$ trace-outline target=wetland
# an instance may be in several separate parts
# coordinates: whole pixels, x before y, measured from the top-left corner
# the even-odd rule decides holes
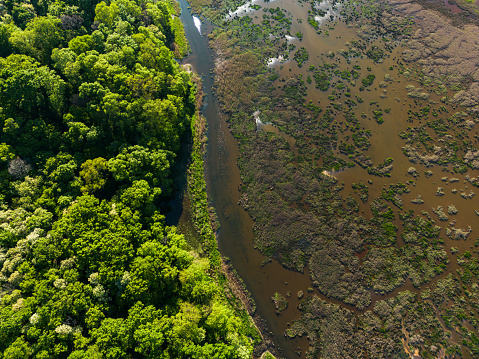
[[[479,356],[479,261],[479,206],[477,199],[479,168],[478,122],[479,104],[479,44],[475,13],[457,2],[392,0],[380,1],[232,1],[190,0],[197,39],[188,38],[193,49],[192,62],[197,72],[206,74],[203,79],[208,104],[205,110],[209,128],[206,166],[207,191],[221,227],[217,233],[219,249],[243,281],[255,304],[249,313],[263,317],[268,339],[255,351],[258,356],[268,348],[278,357],[297,358],[473,358]],[[194,42],[203,44],[195,51]]]

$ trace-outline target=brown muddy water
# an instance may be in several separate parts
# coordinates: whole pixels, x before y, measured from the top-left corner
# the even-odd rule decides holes
[[[479,218],[475,212],[479,207],[476,197],[465,199],[460,195],[462,191],[469,193],[473,188],[463,174],[451,173],[450,168],[437,166],[429,167],[411,163],[403,153],[404,142],[398,135],[409,126],[417,126],[419,122],[407,123],[409,109],[417,111],[431,102],[438,102],[442,96],[431,94],[428,100],[415,100],[408,97],[405,88],[408,84],[420,85],[398,73],[397,60],[401,58],[403,49],[399,43],[382,63],[373,64],[372,60],[354,57],[349,64],[338,56],[328,62],[336,62],[341,70],[357,65],[361,67],[361,77],[371,73],[376,76],[375,84],[365,91],[359,92],[359,85],[351,86],[351,99],[358,93],[364,99],[364,103],[358,105],[357,113],[363,127],[372,131],[371,146],[365,153],[377,165],[390,156],[394,159],[391,178],[372,176],[358,166],[334,174],[339,181],[344,183],[343,197],[351,194],[359,202],[361,215],[371,218],[369,203],[380,195],[383,186],[400,182],[408,184],[410,192],[402,195],[404,210],[414,209],[415,213],[428,212],[438,225],[444,228],[455,219],[456,228],[472,227],[473,231],[467,240],[452,240],[441,232],[450,261],[447,271],[433,279],[434,281],[459,268],[449,247],[457,247],[460,252],[473,248],[474,239],[479,231]],[[214,82],[211,74],[214,67],[214,60],[205,34],[212,27],[202,23],[202,34],[197,30],[186,0],[179,0],[183,11],[181,17],[192,52],[183,62],[192,64],[195,71],[202,74],[206,103],[203,113],[208,121],[208,149],[205,161],[208,194],[217,213],[221,227],[218,233],[218,246],[223,256],[228,257],[254,299],[258,314],[266,320],[275,342],[281,349],[281,355],[287,358],[298,358],[298,347],[303,355],[309,346],[306,338],[291,340],[283,336],[284,332],[293,321],[300,317],[297,292],[302,291],[306,296],[315,294],[326,300],[358,313],[354,308],[323,296],[316,290],[308,294],[308,288],[312,286],[307,267],[303,273],[291,272],[275,261],[264,264],[265,258],[253,245],[253,221],[245,210],[239,205],[241,180],[237,160],[239,153],[236,141],[230,132],[227,123],[218,113],[218,105],[212,91]],[[306,22],[309,6],[299,1],[278,0],[268,3],[258,2],[263,8],[278,7],[286,9],[292,19],[291,33],[302,32],[304,36],[303,40],[293,39],[297,47],[305,47],[309,53],[309,59],[301,69],[292,61],[271,65],[280,76],[275,85],[279,87],[281,79],[301,75],[306,78],[309,65],[320,65],[329,51],[337,52],[342,49],[348,49],[348,43],[359,38],[356,27],[339,22],[334,24],[328,21],[323,22],[321,27],[328,30],[328,35],[318,33]],[[314,82],[308,86],[306,102],[313,101],[325,109],[329,105],[328,94],[315,89]],[[292,151],[296,152],[294,136],[285,133],[274,124],[258,124],[258,130],[272,132],[283,137],[289,144]],[[441,205],[446,210],[451,203],[458,209],[458,214],[449,216],[448,222],[441,222],[431,209]],[[352,191],[351,184],[361,182],[369,186],[369,201],[364,205]],[[288,309],[277,315],[271,298],[276,291],[283,294],[289,302]],[[399,291],[409,290],[418,292],[407,278],[405,284],[385,296],[372,293],[372,307],[376,301],[397,295]],[[372,117],[372,111],[378,109],[374,101],[378,102],[382,109],[391,108],[391,112],[383,115],[384,123],[379,125]],[[258,23],[262,20],[262,10],[247,13]],[[392,79],[385,89],[377,86],[388,74]],[[419,177],[414,178],[406,172],[411,165],[418,170]],[[412,204],[411,199],[422,196],[424,204]],[[444,188],[444,196],[436,196],[437,187]],[[444,176],[451,178],[458,178],[457,182],[443,181]],[[451,115],[457,111],[448,105],[444,105]],[[479,172],[469,170],[469,177],[477,177]],[[430,169],[434,174],[428,178],[423,173]],[[454,7],[446,0],[445,4],[454,12]],[[398,234],[398,246],[403,244]],[[370,73],[365,70],[368,66],[372,68]],[[256,121],[253,113],[250,121]],[[366,115],[363,119],[359,113]]]
[[[417,214],[426,210],[439,225],[443,225],[432,211],[432,207],[437,208],[440,204],[446,210],[448,205],[453,204],[458,210],[458,215],[449,215],[449,222],[456,220],[456,227],[465,228],[470,225],[475,233],[479,230],[479,218],[475,212],[479,206],[476,197],[466,199],[461,197],[461,193],[477,192],[473,185],[466,181],[465,176],[475,177],[479,176],[479,170],[470,170],[465,174],[454,173],[449,166],[444,168],[437,165],[426,167],[420,164],[411,163],[403,153],[404,141],[398,135],[410,126],[424,125],[424,121],[411,123],[407,121],[409,108],[414,112],[428,105],[434,107],[444,95],[429,94],[429,100],[415,100],[407,96],[406,86],[410,84],[420,87],[417,82],[398,73],[397,63],[404,49],[399,43],[383,62],[374,64],[371,60],[362,58],[352,58],[349,65],[341,58],[336,56],[333,61],[324,56],[330,51],[336,52],[342,49],[348,49],[348,43],[354,40],[359,40],[357,29],[340,22],[334,25],[334,30],[329,30],[329,36],[318,35],[306,21],[299,23],[294,19],[307,17],[307,9],[294,1],[277,0],[263,7],[283,7],[292,14],[293,22],[291,33],[304,32],[304,41],[296,40],[297,47],[305,47],[309,53],[309,60],[300,69],[294,61],[289,61],[275,67],[280,75],[277,84],[283,78],[301,75],[303,79],[307,77],[309,65],[318,65],[324,61],[337,63],[339,70],[348,69],[355,65],[360,65],[363,78],[370,72],[376,76],[374,85],[364,91],[358,91],[359,85],[351,86],[351,99],[358,93],[365,101],[359,105],[356,112],[362,126],[372,132],[371,147],[365,152],[376,165],[391,156],[394,160],[390,178],[373,176],[359,166],[334,174],[340,182],[345,183],[343,195],[352,194],[358,201],[365,217],[371,218],[369,202],[364,205],[351,189],[351,183],[372,181],[374,185],[369,185],[369,200],[379,197],[383,186],[400,182],[409,184],[410,192],[402,196],[405,210],[414,209]],[[308,95],[305,102],[319,103],[323,109],[329,105],[328,92],[322,92],[316,89],[314,83],[308,85]],[[391,113],[383,113],[384,123],[379,125],[372,117],[372,111],[377,109],[377,105],[370,102],[377,102],[382,109],[389,108]],[[450,240],[443,235],[445,242],[462,250],[470,249],[472,236],[466,241]],[[385,89],[377,86],[387,75],[392,78]],[[444,116],[451,116],[460,109],[444,104],[448,112]],[[416,167],[420,176],[415,178],[407,172],[409,167]],[[421,194],[424,204],[414,204],[409,201]],[[444,187],[444,195],[436,196],[437,187]],[[457,182],[444,181],[444,177],[457,178]],[[428,178],[423,173],[430,169],[434,174]],[[470,134],[477,134],[477,124]],[[333,24],[328,22],[321,25],[328,27]],[[371,44],[380,43],[379,39],[373,40]],[[368,66],[372,68],[371,72],[365,71]],[[362,113],[366,114],[365,119],[358,115]],[[254,21],[261,22],[261,17]]]

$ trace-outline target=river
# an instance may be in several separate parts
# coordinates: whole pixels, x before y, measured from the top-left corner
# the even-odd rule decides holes
[[[305,294],[310,283],[309,273],[303,274],[287,270],[275,261],[261,267],[265,257],[253,247],[253,221],[243,208],[238,203],[240,197],[239,188],[241,183],[239,169],[237,165],[238,149],[236,141],[229,131],[225,120],[219,116],[217,102],[212,91],[214,80],[210,74],[214,66],[214,60],[206,37],[200,34],[193,19],[186,0],[179,0],[182,10],[181,18],[192,53],[182,62],[191,64],[196,72],[202,76],[206,102],[203,112],[208,121],[208,149],[205,161],[208,194],[217,212],[221,228],[218,234],[218,245],[222,255],[228,257],[254,299],[258,314],[265,319],[274,338],[275,345],[281,348],[282,356],[289,358],[297,357],[296,350],[299,346],[304,351],[308,346],[306,337],[294,340],[286,339],[283,334],[289,323],[298,318],[300,314],[296,307],[299,302],[297,292],[302,290]],[[281,314],[277,315],[271,298],[276,291],[286,296],[290,292],[289,309]],[[211,29],[207,24],[202,24],[202,28]]]

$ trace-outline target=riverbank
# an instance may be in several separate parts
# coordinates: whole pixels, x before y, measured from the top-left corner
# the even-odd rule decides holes
[[[208,123],[213,122],[217,114],[214,107],[214,99],[211,92],[211,87],[208,87],[209,78],[203,75],[203,79],[194,76],[194,82],[197,88],[196,103],[197,112],[192,127],[193,141],[191,155],[191,163],[188,169],[188,190],[183,205],[183,215],[180,221],[180,227],[185,232],[189,233],[190,244],[209,257],[214,264],[216,276],[221,285],[228,300],[245,322],[249,323],[251,330],[251,337],[255,339],[254,358],[262,357],[267,353],[274,353],[278,354],[265,321],[258,312],[254,301],[243,282],[234,269],[228,259],[218,257],[217,244],[217,233],[220,227],[215,209],[211,205],[204,176],[205,170],[204,160],[207,154],[208,147],[212,146],[207,136],[212,134]],[[195,52],[185,60],[183,65],[191,69],[201,69],[206,72],[197,61]],[[194,49],[199,43],[191,40],[191,28],[186,30]],[[194,27],[198,29],[197,20]],[[188,63],[191,59],[194,66]],[[195,207],[191,208],[193,202]],[[209,116],[208,120],[204,115]],[[256,334],[252,333],[256,330]]]
[[[204,179],[204,164],[203,160],[207,151],[207,121],[199,109],[204,108],[202,85],[201,79],[194,77],[194,82],[198,88],[196,102],[198,111],[192,125],[193,142],[191,154],[191,163],[188,168],[188,190],[183,205],[185,215],[180,219],[180,228],[193,222],[195,234],[188,237],[192,246],[197,248],[198,242],[214,266],[216,277],[221,284],[228,301],[235,309],[238,315],[255,328],[260,336],[261,340],[255,335],[251,336],[256,339],[254,353],[256,358],[262,357],[265,352],[276,353],[276,349],[265,321],[256,311],[256,305],[245,285],[227,259],[219,257],[214,228],[219,229],[214,208],[210,207],[206,189],[206,183]],[[195,211],[191,210],[191,203],[195,203]],[[249,334],[254,334],[252,330]]]

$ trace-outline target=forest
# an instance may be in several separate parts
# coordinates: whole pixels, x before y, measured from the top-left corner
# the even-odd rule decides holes
[[[210,239],[206,256],[199,256],[189,245],[178,229],[165,223],[166,203],[178,190],[175,169],[184,148],[188,149],[194,140],[198,117],[198,81],[176,61],[189,51],[180,17],[180,8],[176,0],[113,0],[108,2],[93,0],[0,0],[0,238],[0,359],[29,358],[250,358],[257,335],[245,316],[234,308],[225,294],[224,283],[218,268],[218,253]],[[201,156],[196,154],[195,164],[201,169]],[[196,211],[208,213],[198,205]],[[203,228],[201,233],[213,233]]]

